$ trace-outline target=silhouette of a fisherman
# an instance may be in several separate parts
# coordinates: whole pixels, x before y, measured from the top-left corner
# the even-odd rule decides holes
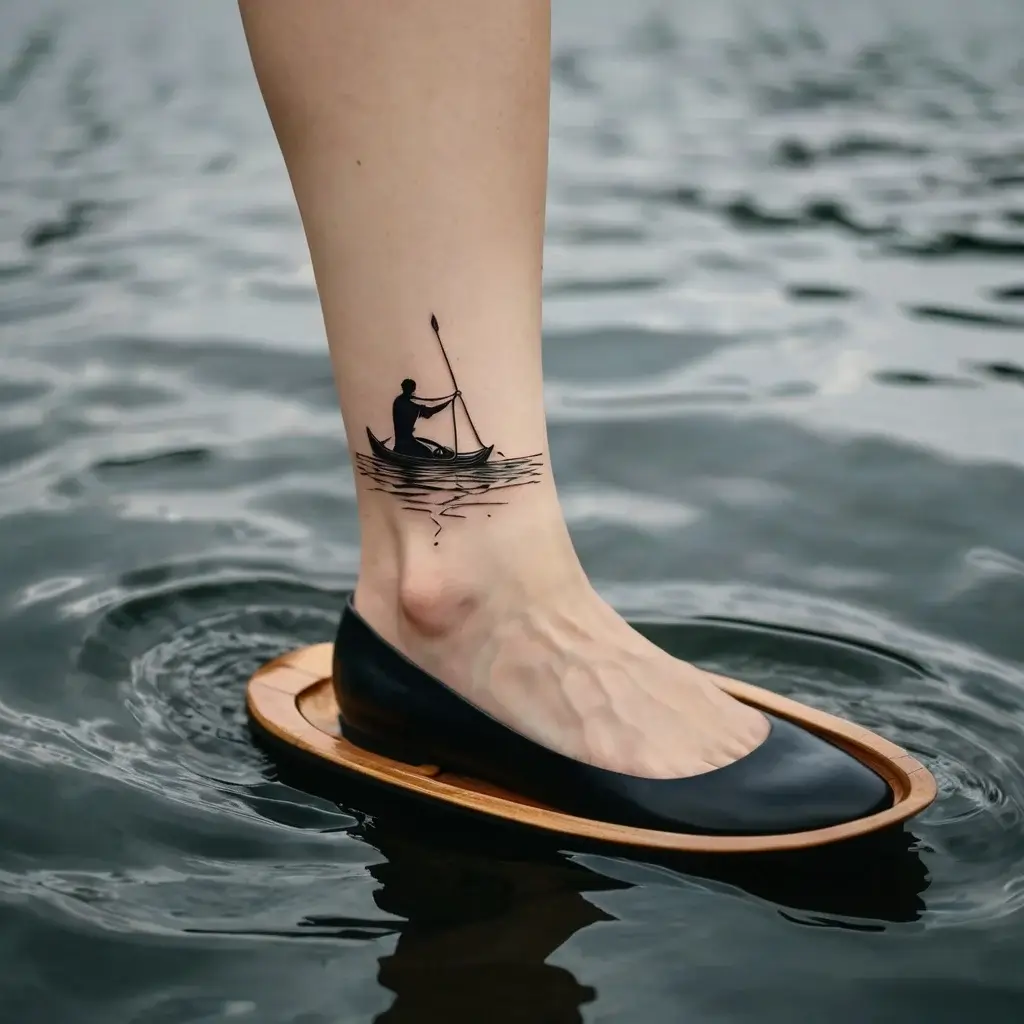
[[[393,400],[394,451],[399,454],[422,457],[451,456],[452,449],[426,438],[415,437],[413,431],[418,418],[429,418],[448,407],[461,392],[456,391],[451,395],[439,400],[439,404],[432,405],[414,395],[416,381],[407,378],[401,382],[402,393]]]

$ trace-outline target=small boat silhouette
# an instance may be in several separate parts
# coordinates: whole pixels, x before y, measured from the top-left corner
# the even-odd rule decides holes
[[[458,468],[464,468],[481,465],[487,461],[493,450],[493,445],[466,452],[458,452],[439,444],[433,456],[417,456],[398,453],[389,448],[373,434],[370,429],[366,427],[369,443],[374,456],[391,465],[406,468],[438,466],[450,466]]]
[[[431,449],[430,454],[409,454],[396,451],[377,438],[367,426],[366,430],[371,449],[375,457],[391,465],[406,468],[438,466],[448,466],[462,468],[477,466],[487,462],[494,448],[494,444],[485,446],[476,429],[457,383],[440,335],[439,323],[432,313],[430,324],[439,346],[455,390],[451,399],[454,448],[423,438],[418,438],[421,447]],[[458,436],[454,400],[460,401],[479,448],[463,452],[458,452]],[[415,381],[407,380],[403,382],[403,389],[408,385],[410,389],[415,387]],[[438,406],[426,414],[431,415],[445,406]]]

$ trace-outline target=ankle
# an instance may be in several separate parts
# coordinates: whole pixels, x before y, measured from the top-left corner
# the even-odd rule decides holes
[[[408,576],[400,582],[397,595],[398,626],[402,633],[426,640],[439,640],[454,633],[480,610],[486,599],[486,588],[481,580],[470,578],[469,574],[458,575],[451,573],[445,576],[436,574],[428,578]]]
[[[355,605],[361,616],[388,641],[402,650],[440,643],[467,629],[488,602],[495,599],[496,580],[489,586],[481,574],[448,564],[444,566],[408,568],[394,575],[371,572],[362,572],[356,588]],[[499,587],[506,591],[511,589],[507,581]]]
[[[533,516],[510,522],[487,524],[487,529],[470,534],[451,532],[438,547],[422,535],[401,532],[377,536],[373,545],[365,543],[355,601],[362,615],[393,642],[441,640],[480,621],[539,603],[587,582],[561,516]]]

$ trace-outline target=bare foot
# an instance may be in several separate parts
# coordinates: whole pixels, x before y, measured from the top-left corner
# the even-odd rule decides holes
[[[370,624],[410,659],[497,720],[555,751],[606,769],[651,778],[686,777],[722,767],[750,752],[766,738],[769,724],[762,714],[727,695],[699,668],[671,657],[632,629],[592,588],[578,567],[568,565],[555,579],[548,570],[543,586],[493,565],[473,583],[430,576],[428,584],[406,585],[388,597],[382,588],[359,584],[356,606]]]

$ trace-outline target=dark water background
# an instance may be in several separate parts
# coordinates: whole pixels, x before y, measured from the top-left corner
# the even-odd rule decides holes
[[[325,794],[277,771],[246,732],[242,684],[261,661],[297,644],[327,639],[358,560],[354,494],[302,232],[228,0],[1,2],[0,33],[0,1018],[14,1022],[448,1022],[1017,1021],[1024,1017],[1024,85],[1024,7],[1016,1],[557,3],[545,351],[553,460],[578,549],[603,593],[668,647],[718,669],[853,717],[905,744],[938,775],[941,797],[908,831],[904,849],[762,866],[657,863],[479,832],[353,789]]]

